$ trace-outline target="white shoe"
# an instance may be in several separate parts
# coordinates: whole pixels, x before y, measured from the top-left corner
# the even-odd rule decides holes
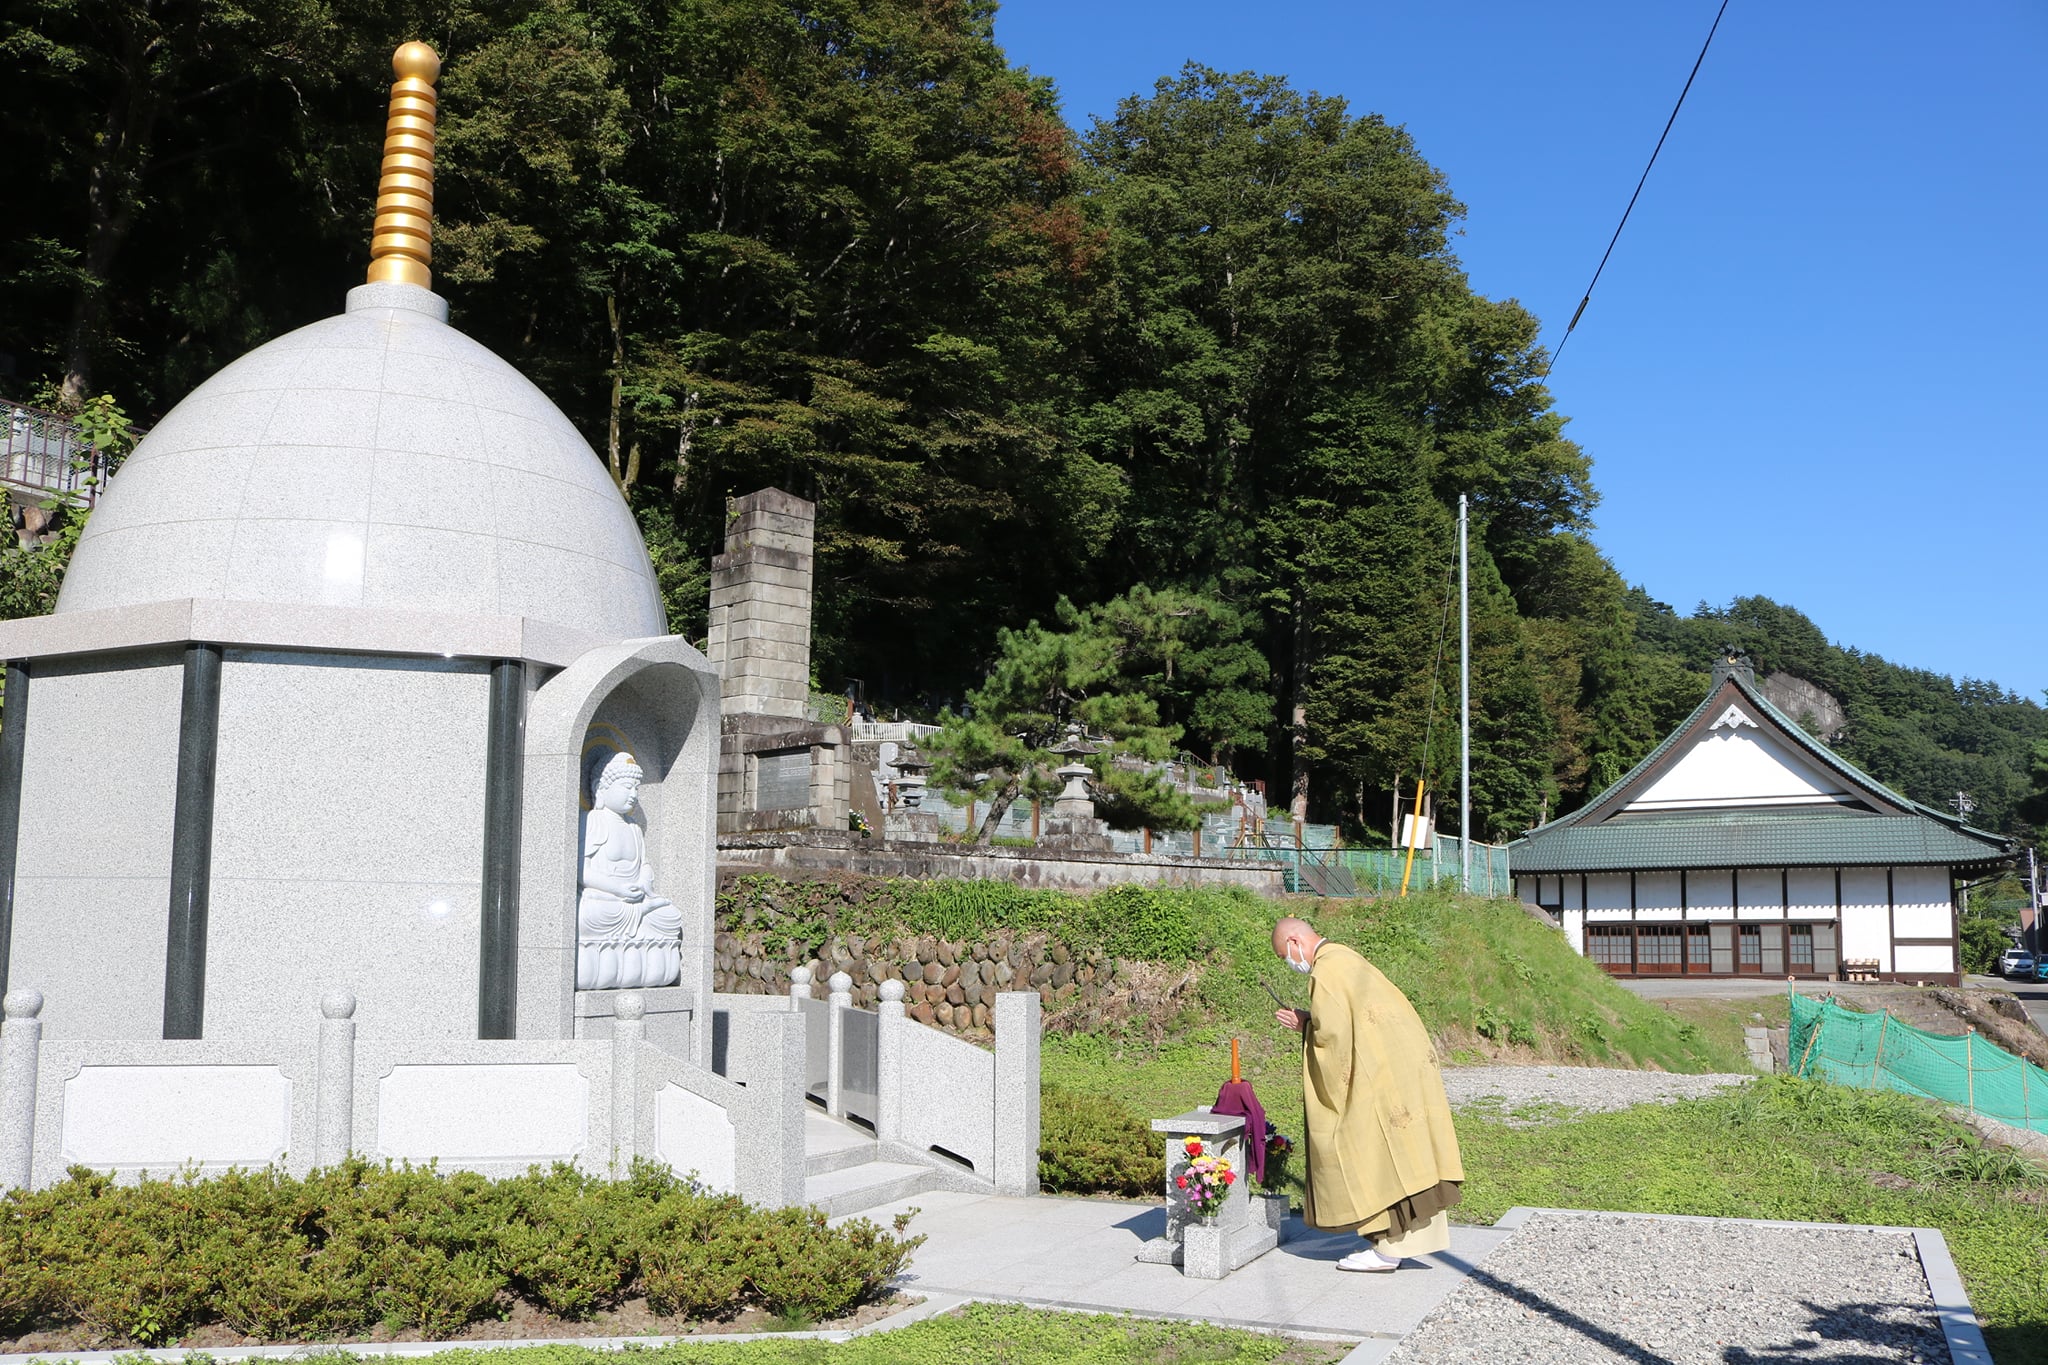
[[[1336,1263],[1338,1270],[1359,1272],[1382,1273],[1395,1271],[1401,1264],[1401,1260],[1387,1258],[1370,1247],[1345,1256]]]

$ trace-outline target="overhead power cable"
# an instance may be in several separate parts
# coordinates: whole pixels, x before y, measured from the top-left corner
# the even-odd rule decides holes
[[[1709,49],[1729,1],[1723,0],[1708,35],[1633,193],[1588,286],[1551,358],[1551,368],[1555,366],[1590,301],[1590,297],[1635,206],[1650,173]]]

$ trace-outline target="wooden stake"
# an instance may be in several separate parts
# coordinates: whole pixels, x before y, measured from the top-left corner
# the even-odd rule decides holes
[[[1234,1036],[1231,1040],[1231,1079],[1233,1083],[1241,1081],[1239,1042]]]
[[[1407,895],[1415,857],[1417,842],[1422,831],[1423,809],[1422,801],[1425,787],[1424,779],[1418,778],[1415,800],[1411,815],[1412,821],[1400,891],[1401,898]]]
[[[1799,1076],[1805,1076],[1807,1063],[1820,1037],[1825,1021],[1825,1013],[1816,1019],[1814,1029],[1806,1048],[1803,1052],[1798,1066],[1792,1074]]]

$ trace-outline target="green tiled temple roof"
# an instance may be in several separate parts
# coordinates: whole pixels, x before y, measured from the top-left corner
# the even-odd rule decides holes
[[[1575,826],[1555,822],[1511,845],[1510,864],[1516,874],[1697,868],[1931,864],[1960,865],[1994,862],[2005,856],[2004,840],[1951,827],[1918,815],[1891,816],[1834,808],[1780,809],[1678,813],[1622,818],[1602,824]]]
[[[2012,840],[1972,828],[1950,814],[1913,802],[1861,772],[1771,705],[1739,671],[1718,683],[1694,714],[1638,765],[1584,808],[1529,832],[1510,845],[1511,866],[1517,874],[1704,868],[1877,865],[1989,865],[2013,855]],[[1618,813],[1632,792],[1698,724],[1707,712],[1726,706],[1728,685],[1798,748],[1866,798],[1871,810],[1842,805]]]

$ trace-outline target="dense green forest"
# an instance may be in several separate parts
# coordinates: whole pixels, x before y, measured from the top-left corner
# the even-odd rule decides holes
[[[145,0],[14,0],[0,12],[0,56],[12,78],[0,115],[16,209],[0,229],[0,350],[16,357],[13,397],[75,403],[108,392],[146,424],[236,354],[336,309],[365,263],[390,49],[412,36],[432,40],[445,60],[435,273],[460,325],[530,374],[583,429],[640,516],[677,631],[699,637],[726,497],[773,484],[820,503],[818,684],[832,691],[857,678],[877,704],[929,715],[1008,686],[1046,726],[1069,715],[1124,723],[1151,746],[1225,758],[1322,819],[1378,826],[1396,780],[1450,773],[1455,689],[1443,659],[1456,497],[1473,500],[1476,817],[1497,837],[1572,806],[1627,768],[1700,699],[1712,659],[1735,647],[1829,690],[1849,713],[1839,746],[1874,774],[1931,803],[1968,790],[1984,824],[2022,831],[2029,758],[2048,726],[2034,702],[1837,648],[1798,612],[1758,598],[1684,616],[1631,590],[1588,540],[1596,498],[1588,462],[1551,406],[1534,316],[1473,292],[1450,248],[1462,206],[1397,121],[1262,75],[1180,70],[1084,130],[1067,126],[1050,83],[1011,66],[993,38],[994,5],[968,0]],[[11,611],[48,601],[48,570],[20,551],[0,566]],[[1085,665],[1019,673],[1024,655]]]

